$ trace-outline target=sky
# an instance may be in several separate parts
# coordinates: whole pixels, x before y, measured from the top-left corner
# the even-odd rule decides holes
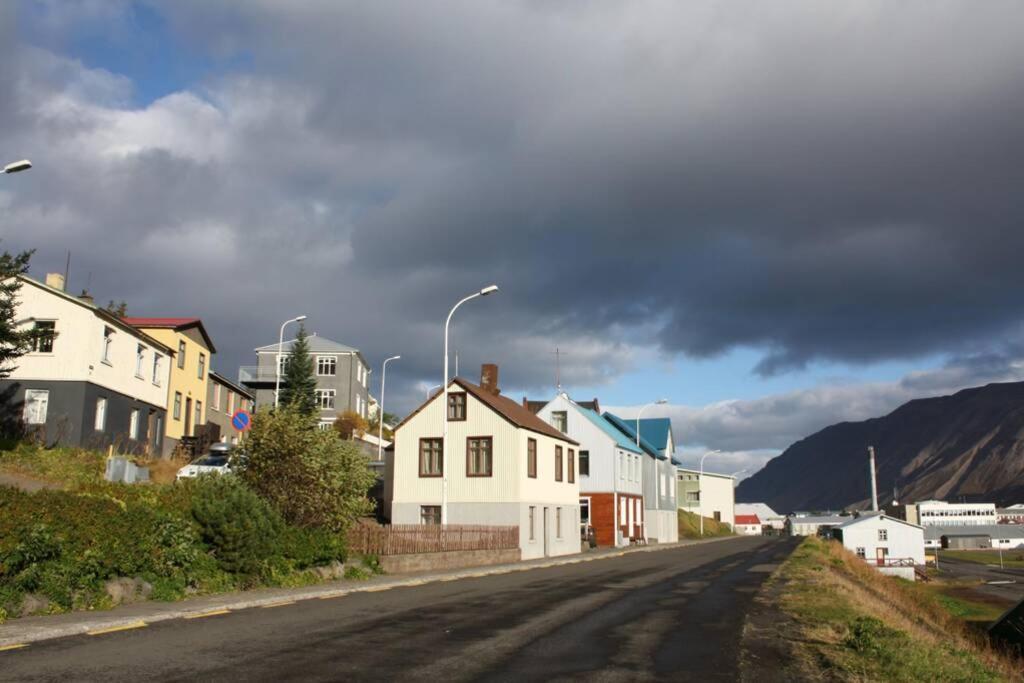
[[[0,249],[34,249],[32,276],[62,270],[71,251],[70,290],[89,289],[100,302],[125,300],[132,316],[200,316],[218,345],[214,368],[230,377],[256,357],[251,349],[274,341],[281,321],[305,313],[310,331],[361,349],[375,370],[390,355],[386,409],[404,415],[441,379],[443,319],[455,301],[494,282],[501,292],[463,305],[453,319],[451,341],[464,376],[476,380],[481,362],[499,363],[504,394],[542,399],[554,394],[557,347],[562,388],[628,416],[652,400],[668,399],[643,414],[670,417],[685,462],[717,448],[707,467],[748,476],[788,445],[832,423],[883,415],[907,400],[991,382],[1024,380],[1024,193],[1020,192],[1024,128],[1024,4],[1011,1],[783,2],[388,1],[17,0],[0,6],[0,157],[33,160],[31,172],[0,177]]]

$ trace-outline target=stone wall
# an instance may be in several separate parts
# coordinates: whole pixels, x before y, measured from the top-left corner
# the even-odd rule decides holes
[[[381,567],[389,574],[395,574],[463,568],[520,562],[521,550],[517,549],[457,551],[381,556]]]

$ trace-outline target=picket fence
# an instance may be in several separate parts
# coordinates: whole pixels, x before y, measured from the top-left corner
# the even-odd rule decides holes
[[[350,550],[379,556],[454,551],[515,549],[519,547],[519,528],[514,526],[460,525],[382,525],[362,523],[351,528],[348,537]]]

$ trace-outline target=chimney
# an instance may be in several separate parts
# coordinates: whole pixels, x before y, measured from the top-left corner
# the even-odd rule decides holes
[[[48,286],[61,291],[65,291],[65,278],[63,274],[57,273],[47,273],[45,279],[45,284]]]
[[[871,487],[872,510],[877,512],[879,509],[878,502],[875,457],[875,451],[873,446],[868,446],[869,458],[869,471]]]
[[[82,294],[77,297],[89,304],[94,304],[94,299],[92,295],[88,291],[83,289]]]
[[[490,393],[497,395],[501,394],[498,385],[499,372],[497,364],[483,364],[481,368],[481,377],[480,384],[481,388]]]

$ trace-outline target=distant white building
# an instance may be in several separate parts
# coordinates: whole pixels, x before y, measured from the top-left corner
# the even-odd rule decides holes
[[[734,476],[704,471],[702,480],[700,471],[679,467],[677,471],[678,503],[680,509],[700,515],[707,518],[726,523],[733,527],[735,523],[735,480]]]
[[[925,543],[927,548],[970,549],[1013,549],[1024,548],[1024,525],[1008,524],[997,525],[951,526],[930,526],[925,528]]]
[[[869,513],[851,518],[832,529],[832,537],[840,542],[848,549],[883,573],[898,576],[910,580],[915,578],[915,566],[923,566],[925,562],[924,527],[882,514]]]
[[[740,515],[756,515],[763,526],[768,526],[775,530],[780,531],[785,530],[785,517],[777,513],[765,503],[736,503],[734,508],[737,519]]]
[[[949,503],[944,501],[930,500],[906,505],[907,521],[926,527],[931,526],[960,526],[993,525],[997,523],[997,516],[995,504],[991,503]]]
[[[1024,524],[1024,504],[1016,504],[1005,508],[997,509],[997,524]]]
[[[747,515],[735,515],[734,531],[738,534],[743,535],[760,535],[763,533],[762,522],[755,513]]]
[[[785,523],[787,532],[791,536],[815,536],[837,526],[849,521],[852,517],[835,515],[821,516],[805,515],[807,516],[792,516],[787,518]]]

